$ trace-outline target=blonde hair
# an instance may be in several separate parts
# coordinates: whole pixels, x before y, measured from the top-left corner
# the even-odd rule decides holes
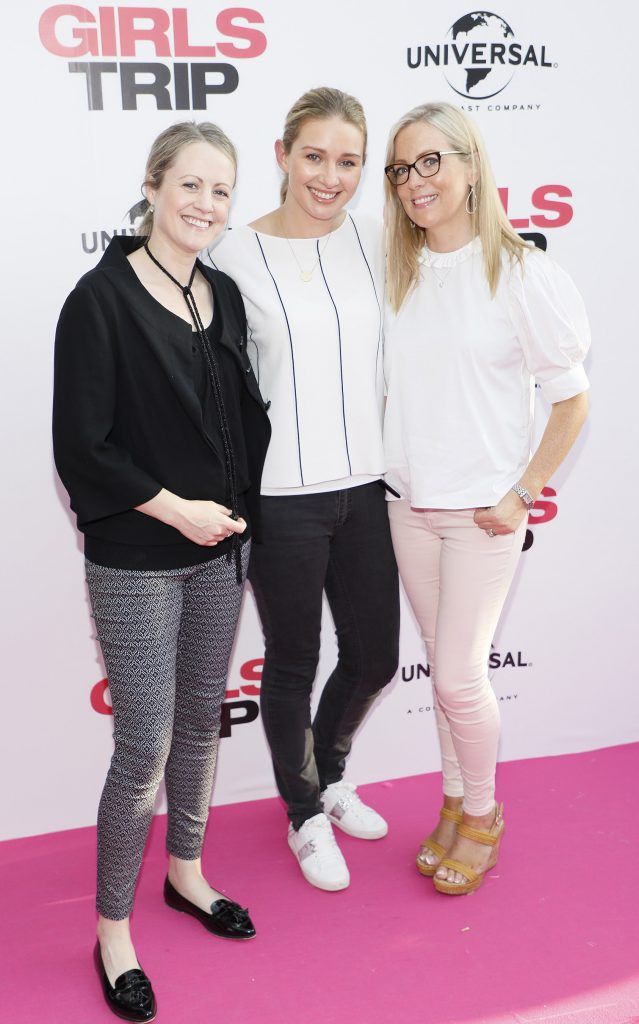
[[[405,127],[420,122],[435,127],[445,135],[452,149],[461,151],[459,158],[470,164],[475,181],[474,187],[475,203],[471,216],[473,235],[481,238],[485,271],[491,294],[495,295],[501,271],[503,249],[523,264],[523,252],[529,247],[514,230],[509,222],[500,199],[482,138],[471,119],[457,107],[446,102],[422,104],[408,112],[391,129],[386,152],[386,165],[393,162],[397,136]],[[387,266],[387,293],[393,308],[396,312],[419,279],[418,255],[426,242],[426,230],[412,223],[404,210],[396,189],[385,176],[385,211]]]
[[[283,151],[288,155],[305,122],[312,119],[326,119],[337,117],[360,130],[363,137],[363,163],[366,158],[367,136],[367,127],[364,111],[360,102],[354,97],[337,89],[328,87],[319,87],[308,91],[297,100],[287,114],[282,139]],[[280,201],[284,203],[288,189],[288,178],[286,174],[280,188]]]
[[[203,141],[208,143],[226,155],[232,163],[237,174],[237,155],[234,145],[223,131],[213,123],[205,122],[186,121],[174,124],[160,133],[152,144],[147,161],[143,189],[150,186],[157,190],[161,185],[166,171],[171,167],[181,150],[192,143]],[[153,212],[145,195],[143,203],[143,219],[136,229],[136,235],[150,235],[153,224]]]

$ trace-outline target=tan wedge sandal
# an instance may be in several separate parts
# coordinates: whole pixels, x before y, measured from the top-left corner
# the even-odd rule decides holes
[[[442,860],[446,856],[447,850],[434,840],[427,838],[421,844],[416,860],[416,865],[419,872],[426,877],[433,877]],[[463,819],[461,811],[456,811],[443,806],[440,811],[439,816],[441,820],[445,820],[453,823],[458,826],[462,824]],[[426,852],[431,852],[438,858],[437,863],[433,864],[429,863],[423,858]]]
[[[497,862],[500,841],[504,831],[503,804],[496,807],[495,820],[489,831],[479,830],[462,822],[457,827],[457,834],[484,845],[492,846],[494,851],[484,869],[479,873],[469,865],[450,858],[444,857],[438,866],[453,870],[463,875],[468,880],[460,883],[450,882],[442,878],[433,877],[434,886],[439,892],[450,895],[461,895],[475,891],[482,883],[487,872],[493,868]]]

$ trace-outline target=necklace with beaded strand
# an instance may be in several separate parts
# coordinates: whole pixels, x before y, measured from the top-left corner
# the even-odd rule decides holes
[[[151,252],[146,241],[143,247],[149,258],[176,286],[182,293],[192,318],[207,368],[218,416],[223,446],[231,512],[229,518],[239,520],[235,459],[228,420],[224,403],[219,369],[216,358],[198,309],[192,289],[197,267],[195,262],[187,285],[183,285],[161,264]],[[241,539],[239,534],[233,533],[228,558],[235,554],[236,577],[238,585],[242,585]]]

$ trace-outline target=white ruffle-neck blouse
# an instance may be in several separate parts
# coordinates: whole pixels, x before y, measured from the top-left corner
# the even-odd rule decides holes
[[[347,214],[341,225],[329,235],[318,238],[290,239],[267,235],[246,226],[230,230],[211,251],[209,261],[236,281],[244,300],[249,328],[248,352],[264,399],[270,402],[272,434],[262,478],[262,494],[297,494],[341,489],[379,479],[385,469],[382,439],[383,395],[383,251],[381,225],[366,216]],[[311,281],[303,282],[300,270],[312,271]]]
[[[502,273],[495,297],[491,297],[484,270],[482,247],[478,237],[452,253],[422,252],[420,281],[396,315],[387,309],[385,327],[385,370],[387,393],[384,432],[387,483],[415,507],[455,509],[492,506],[498,502],[523,473],[531,457],[535,380],[550,403],[565,400],[588,389],[589,383],[582,364],[590,343],[590,332],[582,298],[568,275],[541,250],[526,251],[523,268],[504,253]]]

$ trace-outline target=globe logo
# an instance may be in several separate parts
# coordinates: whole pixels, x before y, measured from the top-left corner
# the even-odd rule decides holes
[[[501,16],[487,11],[474,11],[458,19],[448,31],[447,38],[453,42],[451,48],[457,60],[446,65],[444,72],[447,81],[451,88],[460,95],[470,99],[488,99],[498,94],[508,85],[514,74],[513,62],[508,62],[509,43],[514,39],[514,31]]]

